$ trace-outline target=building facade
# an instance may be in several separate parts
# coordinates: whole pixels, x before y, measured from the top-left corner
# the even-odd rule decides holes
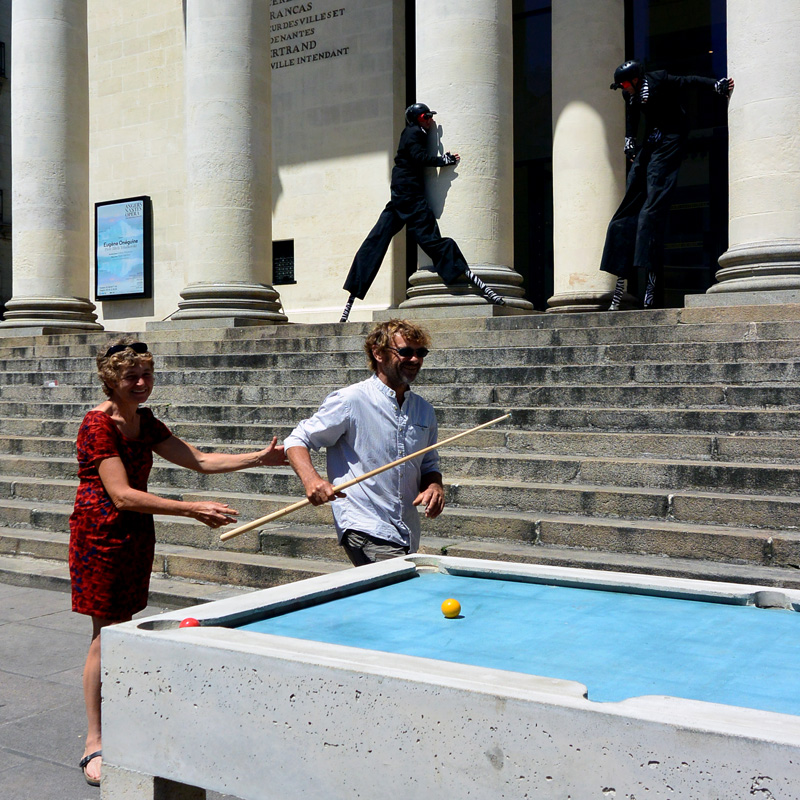
[[[388,199],[389,176],[406,105],[419,99],[439,112],[431,147],[460,153],[458,168],[429,171],[427,190],[443,233],[456,239],[474,271],[507,298],[511,312],[599,310],[608,306],[613,278],[598,270],[606,226],[625,189],[624,114],[620,94],[608,90],[615,67],[628,56],[676,74],[732,75],[737,85],[730,102],[689,101],[693,130],[669,222],[665,279],[667,305],[793,302],[800,291],[800,104],[797,3],[789,0],[497,0],[37,0],[0,2],[0,31],[10,52],[0,107],[0,176],[13,252],[10,260],[0,236],[0,288],[6,311],[0,329],[139,329],[154,321],[335,322],[346,297],[341,287],[355,252]],[[445,287],[413,244],[397,235],[374,285],[350,319],[369,319],[376,310],[483,305],[465,284]],[[119,245],[94,228],[97,204],[130,200],[143,202],[152,216],[152,238],[142,242],[152,260],[152,280],[137,291],[100,291],[108,255]]]

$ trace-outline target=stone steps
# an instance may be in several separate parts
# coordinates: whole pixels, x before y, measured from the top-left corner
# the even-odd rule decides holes
[[[696,342],[699,330],[731,337],[730,331],[735,331],[737,336],[756,338],[760,331],[792,330],[793,323],[800,317],[797,306],[764,306],[744,309],[670,309],[627,312],[615,315],[599,312],[587,312],[575,314],[552,314],[489,318],[471,317],[430,319],[423,322],[433,336],[443,332],[448,338],[477,332],[489,336],[497,332],[536,331],[555,331],[560,337],[587,330],[594,336],[611,331],[616,338],[632,336],[637,342],[647,335],[680,337],[684,330],[692,331],[690,338]],[[153,329],[138,335],[152,344],[178,342],[188,347],[194,342],[205,342],[209,347],[219,344],[232,347],[247,341],[279,342],[286,339],[352,339],[353,348],[360,348],[364,336],[372,325],[364,322],[351,322],[344,325],[333,323],[295,324],[261,327],[171,329],[166,327]],[[81,346],[91,346],[93,354],[115,334],[108,332],[76,332],[54,336],[17,335],[0,343],[0,353],[34,347],[79,350]],[[770,338],[787,338],[773,333]]]
[[[152,573],[166,577],[220,584],[239,585],[255,588],[264,588],[322,574],[326,574],[348,567],[344,561],[327,561],[307,558],[303,559],[251,554],[228,550],[206,550],[196,547],[158,542]],[[0,556],[22,556],[45,559],[51,562],[68,563],[69,533],[35,529],[24,530],[0,526]]]
[[[800,308],[760,309],[754,321],[742,322],[732,310],[710,324],[708,311],[694,309],[430,321],[434,349],[415,389],[437,406],[441,439],[511,410],[512,419],[441,452],[449,505],[441,518],[423,521],[422,548],[428,552],[794,586],[800,579],[800,460],[800,356],[794,356],[800,333]],[[329,390],[366,377],[362,344],[368,324],[352,323],[229,329],[154,330],[141,335],[157,356],[157,386],[151,407],[178,435],[197,445],[236,452],[265,444],[273,434],[282,439],[299,419],[312,413]],[[38,561],[45,575],[65,568],[68,522],[77,483],[73,441],[84,413],[103,399],[94,374],[94,355],[110,338],[108,334],[85,333],[60,336],[0,338],[0,503],[5,513],[0,531],[0,577],[9,563],[26,566],[31,581]],[[347,567],[332,530],[330,507],[308,508],[221,545],[218,532],[184,518],[158,517],[154,581],[189,586],[264,586]],[[156,459],[150,486],[164,496],[229,501],[247,522],[300,499],[300,483],[288,468],[261,469],[204,477]]]
[[[299,549],[294,557],[271,556],[268,550],[258,553],[225,552],[165,544],[157,544],[151,583],[151,600],[185,606],[222,598],[246,589],[262,588],[331,572],[349,567],[345,562],[303,557],[302,553],[315,552],[323,540],[332,538],[328,536],[301,532],[291,543]],[[435,541],[425,540],[420,552],[439,552],[454,556],[619,571],[800,588],[800,571],[797,567],[673,557],[655,554],[615,553],[597,549],[585,550],[541,544],[535,545],[465,539],[448,541],[438,548]],[[0,581],[69,591],[69,579],[67,563],[68,535],[44,531],[0,528]],[[274,546],[279,549],[284,545],[280,532],[276,532]]]
[[[240,585],[229,585],[173,578],[168,578],[154,572],[151,576],[149,599],[151,603],[170,608],[181,608],[228,598],[255,590],[251,587]],[[66,592],[70,592],[70,583],[68,565],[64,562],[20,555],[10,556],[0,556],[0,582],[21,586],[26,586]]]
[[[697,492],[663,493],[650,489],[624,489],[598,486],[522,485],[456,482],[448,485],[448,501],[453,504],[436,520],[423,520],[423,541],[436,552],[452,540],[521,542],[634,554],[651,552],[675,558],[730,559],[752,564],[800,565],[800,535],[792,526],[800,509],[800,498],[772,497]],[[329,507],[307,507],[293,514],[288,523],[277,521],[259,533],[251,532],[222,545],[218,533],[189,519],[157,516],[157,539],[162,544],[278,554],[282,551],[308,559],[322,554],[328,560],[344,559],[333,539]],[[43,499],[33,497],[36,481],[6,481],[0,487],[19,491],[11,497],[4,497],[5,524],[14,530],[37,529],[67,535],[75,484],[63,481],[57,487],[61,494]],[[192,500],[222,498],[239,510],[243,521],[261,517],[297,500],[297,496],[231,494],[176,490],[155,485],[151,486],[158,494]],[[472,507],[459,503],[462,494],[473,503]],[[524,510],[514,510],[514,503],[524,503]],[[737,520],[737,527],[724,524],[729,519]],[[500,514],[486,509],[501,508]]]
[[[538,408],[511,408],[514,429],[503,423],[493,430],[507,432],[509,436],[531,432],[616,433],[705,434],[746,439],[752,436],[800,436],[800,409],[768,408],[693,408],[641,407],[543,406]],[[227,408],[207,405],[178,405],[151,403],[154,413],[171,426],[177,424],[197,424],[218,425],[222,431],[238,429],[255,424],[268,434],[276,428],[291,429],[297,419],[314,412],[316,405],[279,406],[233,405]],[[63,421],[76,431],[84,414],[93,404],[52,405],[27,403],[4,404],[0,401],[0,414],[20,413],[14,420],[29,420],[35,425],[47,422],[36,415],[42,413],[59,414],[54,422]],[[441,430],[463,430],[477,425],[503,413],[503,407],[475,409],[440,405],[437,409]],[[237,441],[234,436],[223,433],[219,440],[226,443]],[[258,437],[248,436],[244,441],[265,441]],[[478,434],[483,438],[489,431]]]
[[[442,458],[462,459],[471,455],[488,459],[506,458],[515,462],[544,455],[558,457],[644,457],[652,459],[770,462],[800,463],[800,436],[786,433],[745,435],[618,432],[611,433],[574,431],[514,431],[485,429],[466,438],[456,446],[445,446],[440,454]],[[75,439],[80,424],[78,420],[48,420],[0,418],[0,454],[53,456],[71,458],[75,455]],[[293,429],[294,425],[232,425],[208,423],[178,423],[171,426],[172,432],[201,449],[223,449],[230,452],[246,452],[266,444],[275,435],[281,440]],[[440,428],[440,439],[444,440],[464,429]]]
[[[796,383],[745,385],[722,383],[667,385],[622,382],[618,385],[598,384],[565,385],[555,384],[513,385],[500,384],[439,385],[419,380],[416,390],[447,413],[449,409],[462,409],[460,416],[489,417],[487,411],[494,407],[521,415],[514,427],[525,427],[529,415],[542,407],[575,407],[612,409],[649,408],[689,409],[724,408],[755,410],[777,408],[788,410],[800,410],[800,387]],[[258,421],[260,410],[269,407],[283,406],[287,412],[299,408],[315,408],[336,385],[229,385],[197,384],[169,385],[162,382],[157,389],[157,396],[149,403],[153,408],[176,407],[189,413],[200,404],[211,415],[210,420],[221,420],[224,412],[236,421],[243,413]],[[0,416],[22,416],[34,413],[38,406],[47,417],[76,416],[79,420],[85,411],[104,400],[97,387],[72,387],[62,384],[54,388],[21,384],[13,387],[1,387]],[[367,375],[360,371],[353,379],[362,381]],[[462,371],[454,371],[453,380],[457,380]]]
[[[511,346],[504,341],[493,346],[460,348],[433,350],[426,360],[426,372],[454,368],[496,368],[499,363],[505,369],[546,365],[654,365],[664,367],[750,362],[754,364],[775,363],[797,364],[797,340],[788,339],[727,342],[664,342],[641,344],[602,344],[543,346]],[[318,371],[325,380],[329,370],[364,370],[365,358],[363,352],[346,350],[311,353],[300,347],[296,352],[276,352],[265,350],[243,353],[208,353],[200,355],[159,355],[159,371],[175,373],[194,370],[204,373],[212,371],[226,377],[234,370],[256,378],[276,370],[304,375]],[[0,370],[6,382],[12,383],[19,377],[37,373],[69,376],[91,374],[95,368],[94,357],[0,358]]]
[[[478,358],[473,352],[448,364],[430,355],[426,360],[425,372],[420,375],[420,386],[449,386],[457,378],[460,383],[486,387],[496,385],[518,387],[539,384],[571,386],[632,384],[661,386],[678,384],[691,386],[718,383],[737,385],[793,383],[800,375],[800,364],[795,355],[788,358],[768,359],[755,356],[755,361],[744,361],[735,354],[724,360],[658,362],[652,359],[598,357],[595,361],[583,363],[562,353],[563,361],[553,362],[540,357],[521,364],[500,360],[511,358],[512,351],[505,349],[492,350],[492,357]],[[343,382],[354,383],[368,376],[362,358],[349,363],[337,363],[338,359],[314,359],[319,362],[313,369],[277,362],[271,367],[264,363],[269,360],[258,355],[259,366],[220,366],[216,369],[196,363],[189,372],[184,366],[167,367],[159,358],[157,377],[158,387],[197,385],[220,387],[258,386],[270,390],[272,394],[305,387],[318,392],[330,390]],[[26,387],[29,391],[49,388],[48,397],[68,397],[64,390],[91,388],[97,396],[91,371],[56,363],[52,365],[0,371],[0,387]],[[311,360],[307,354],[297,356],[298,362]],[[516,348],[527,354],[531,352],[524,348]],[[765,348],[774,343],[764,342]]]
[[[501,498],[515,509],[524,506],[529,483],[604,485],[622,487],[654,487],[674,492],[683,489],[709,491],[723,486],[725,491],[756,495],[762,493],[793,496],[800,494],[800,466],[795,464],[731,462],[695,460],[670,460],[654,458],[622,458],[536,454],[461,453],[442,451],[442,463],[454,492],[468,482],[485,487],[478,495],[482,502]],[[154,463],[150,484],[180,489],[257,494],[296,494],[301,486],[290,468],[267,468],[242,471],[225,475],[200,475],[159,460]],[[72,457],[65,455],[32,455],[17,453],[0,455],[5,475],[35,476],[69,480],[77,474],[77,467]],[[15,473],[7,472],[10,463]]]
[[[578,551],[572,548],[561,548],[544,546],[531,549],[519,547],[499,546],[493,549],[488,543],[475,547],[469,544],[448,548],[447,554],[455,557],[474,558],[486,558],[518,562],[597,569],[608,571],[624,572],[739,583],[747,583],[788,588],[800,588],[800,572],[795,568],[761,567],[695,559],[668,558],[651,555],[616,554],[598,551]]]
[[[562,332],[585,329],[596,330],[612,329],[622,336],[645,329],[713,328],[732,325],[754,332],[768,326],[790,324],[800,319],[800,307],[786,304],[767,306],[646,310],[634,310],[612,315],[605,312],[588,312],[568,314],[541,314],[488,318],[483,317],[433,318],[423,322],[432,334],[443,332],[450,336],[457,333],[527,330],[555,330]],[[291,324],[260,327],[201,327],[178,330],[164,326],[157,326],[138,337],[151,343],[196,341],[207,342],[209,346],[219,342],[233,343],[248,339],[271,340],[301,337],[354,337],[360,343],[372,324],[359,322],[351,322],[343,325],[336,323]],[[59,346],[72,348],[87,344],[98,349],[116,334],[110,331],[101,331],[39,336],[15,333],[0,342],[0,349],[27,347]]]
[[[437,527],[440,535],[464,535],[467,514],[475,520],[469,529],[470,535],[483,536],[490,519],[497,519],[495,512],[482,512],[480,503],[494,507],[502,504],[509,520],[524,520],[522,533],[510,533],[512,523],[492,522],[492,527],[513,538],[527,537],[539,513],[548,512],[604,518],[673,521],[679,523],[723,525],[733,519],[743,528],[792,528],[800,517],[800,497],[787,495],[645,487],[613,486],[583,483],[570,484],[499,481],[490,482],[462,478],[448,482],[447,489],[450,510],[460,518],[450,526],[449,514],[434,521],[425,520],[423,524]],[[17,507],[39,513],[51,504],[58,507],[49,510],[62,520],[57,526],[57,530],[67,530],[66,518],[71,510],[78,480],[31,476],[24,477],[0,475],[0,498],[6,503],[7,517],[21,513]],[[223,498],[239,511],[243,521],[262,517],[302,498],[299,483],[293,483],[294,493],[237,493],[222,484],[215,491],[201,491],[151,483],[152,490],[164,496],[190,500]],[[307,524],[330,523],[329,508],[309,506],[294,513],[291,520]]]
[[[459,441],[458,451],[493,450],[510,453],[595,456],[638,457],[682,459],[704,459],[720,461],[774,461],[796,463],[800,460],[800,436],[782,432],[770,434],[646,433],[623,431],[611,432],[587,431],[522,431],[486,429]],[[176,422],[170,426],[173,433],[201,448],[223,448],[232,452],[247,450],[264,445],[275,434],[281,441],[292,429],[294,424],[237,424],[202,422]],[[53,443],[54,448],[64,450],[64,455],[70,456],[74,453],[75,439],[80,423],[78,419],[44,420],[33,418],[0,418],[0,453],[43,452],[37,449],[41,443]],[[441,440],[457,434],[461,429],[441,427],[439,432]],[[158,414],[165,419],[169,414]]]
[[[429,325],[436,348],[439,344],[437,333],[446,336],[447,347],[477,349],[496,346],[498,342],[507,347],[590,346],[631,342],[636,344],[726,342],[750,342],[768,340],[795,340],[800,338],[800,331],[795,321],[722,323],[711,325],[704,324],[660,325],[610,325],[591,327],[545,327],[530,318],[516,322],[517,327],[510,328],[507,321],[495,320],[475,321],[471,327],[452,330]],[[358,331],[322,335],[313,326],[284,326],[274,334],[266,336],[263,330],[239,330],[236,337],[229,336],[227,330],[220,330],[218,339],[191,340],[170,337],[168,331],[148,332],[146,338],[161,356],[263,353],[302,353],[360,352],[366,327]],[[108,338],[104,336],[96,343],[82,343],[69,346],[33,344],[5,346],[0,341],[0,359],[49,359],[70,357],[92,359],[91,368],[97,351]],[[526,321],[529,327],[520,327]]]

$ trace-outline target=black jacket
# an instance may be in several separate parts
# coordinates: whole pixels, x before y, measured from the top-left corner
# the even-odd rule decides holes
[[[391,190],[393,195],[408,196],[422,195],[424,191],[424,170],[428,167],[438,167],[447,165],[442,157],[430,155],[428,151],[428,133],[418,125],[408,125],[403,131],[400,138],[391,179]]]
[[[689,87],[700,87],[714,91],[715,79],[696,76],[671,76],[665,70],[645,73],[646,90],[642,84],[633,96],[623,91],[623,95],[626,101],[626,137],[636,138],[640,113],[645,117],[645,139],[657,128],[663,134],[675,134],[686,135],[689,130],[688,119],[683,104],[685,90]]]

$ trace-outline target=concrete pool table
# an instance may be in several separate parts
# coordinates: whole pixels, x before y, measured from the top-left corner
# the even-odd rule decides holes
[[[207,788],[247,800],[337,798],[637,798],[800,798],[800,607],[800,591],[596,571],[415,555],[108,628],[103,633],[104,798],[203,798]],[[460,618],[444,619],[439,606],[449,596],[461,601]],[[202,627],[177,628],[186,615],[200,619]]]

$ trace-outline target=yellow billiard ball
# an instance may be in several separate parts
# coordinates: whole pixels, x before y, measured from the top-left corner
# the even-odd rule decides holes
[[[443,601],[441,608],[442,612],[446,618],[451,619],[456,618],[460,615],[461,609],[461,604],[456,600],[451,598]]]

